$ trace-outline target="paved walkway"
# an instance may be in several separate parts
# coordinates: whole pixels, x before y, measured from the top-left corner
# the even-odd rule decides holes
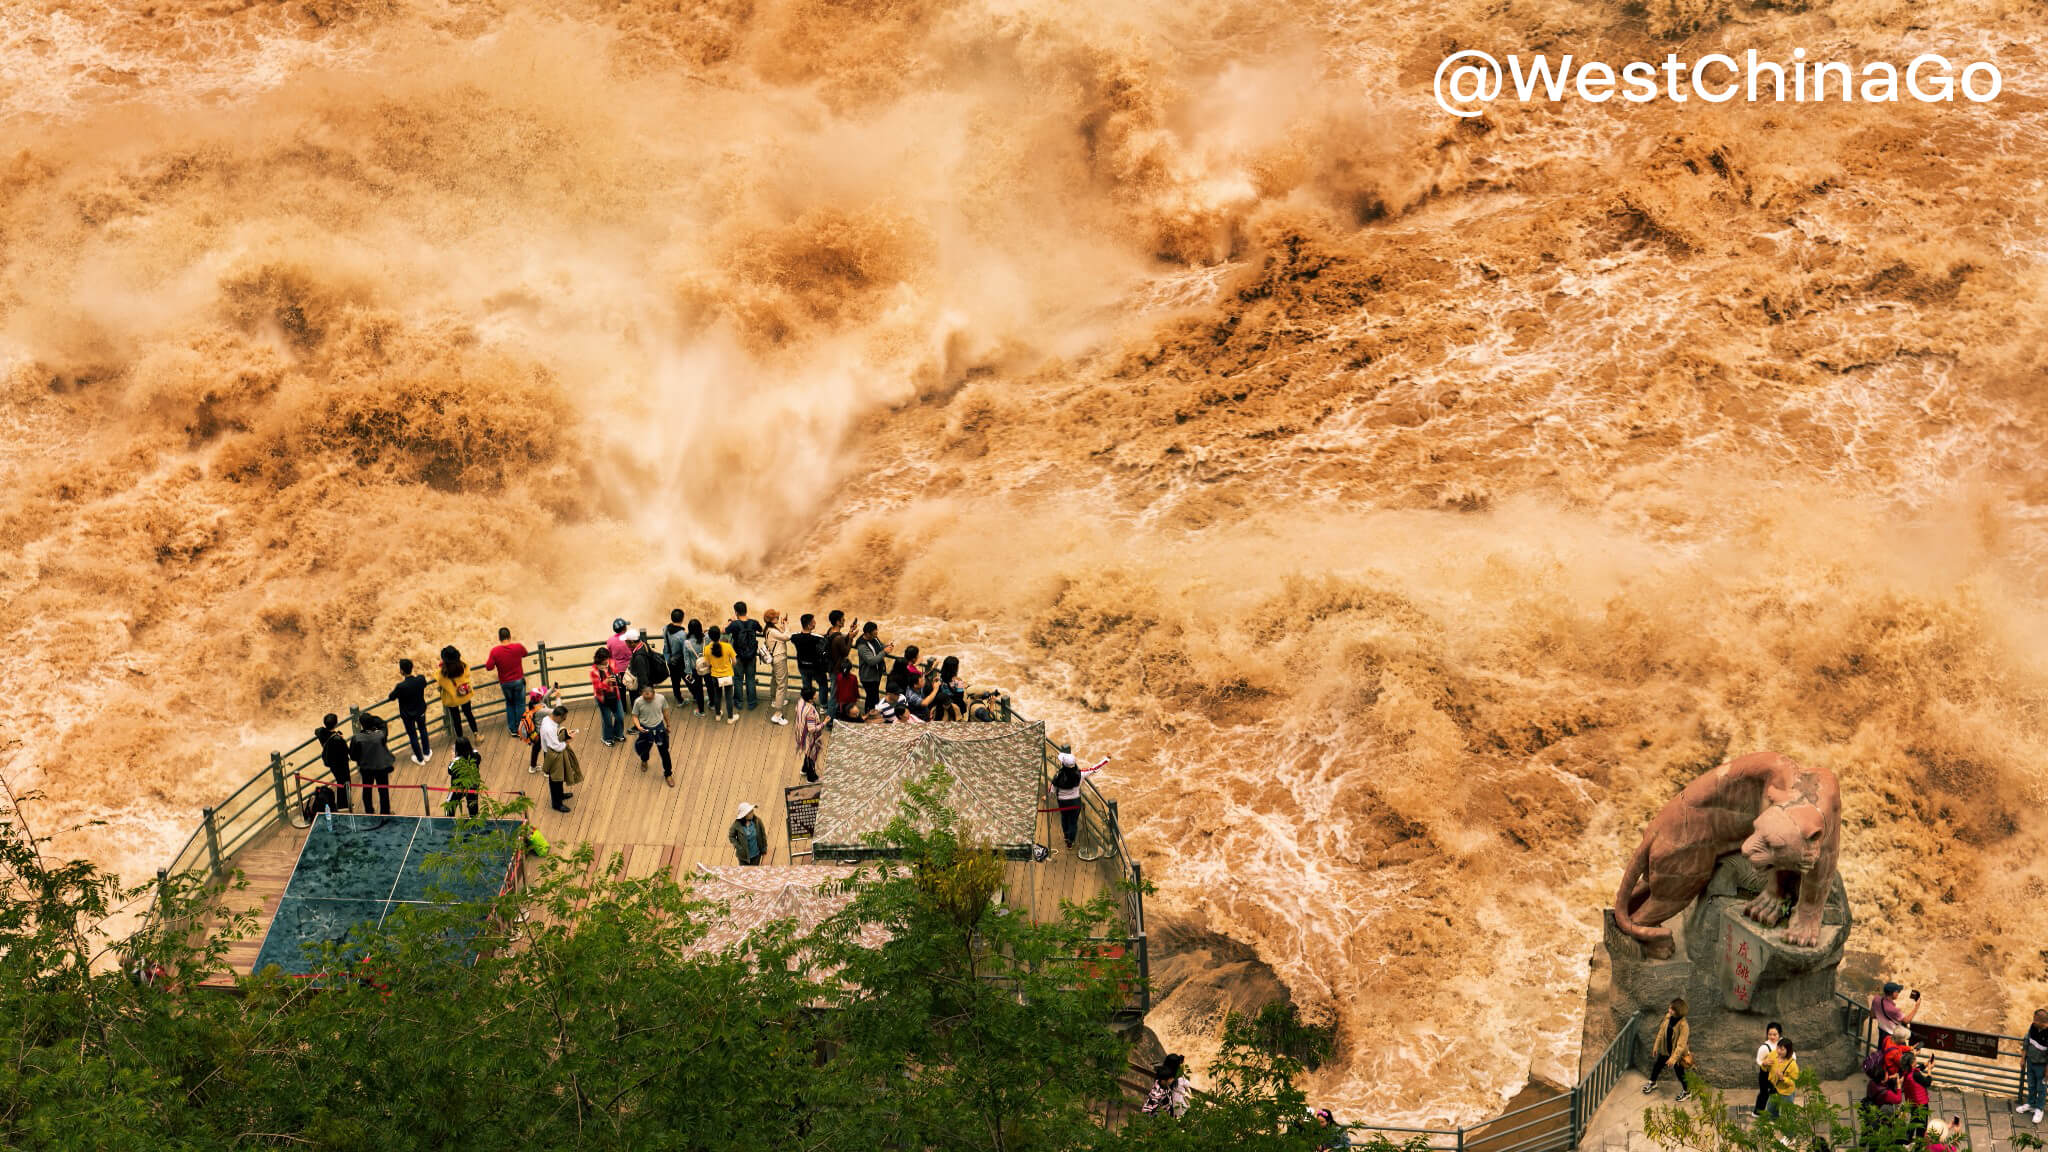
[[[1668,1106],[1675,1100],[1675,1088],[1664,1087],[1654,1096],[1644,1096],[1640,1089],[1647,1079],[1642,1073],[1626,1072],[1589,1123],[1579,1148],[1585,1152],[1663,1152],[1663,1148],[1642,1134],[1642,1118],[1648,1106]],[[1930,1102],[1933,1113],[1945,1117],[1962,1115],[1968,1131],[1970,1152],[2009,1152],[2015,1130],[2048,1138],[2048,1122],[2036,1127],[2029,1117],[2013,1113],[2013,1101],[1937,1087]],[[1847,1079],[1827,1082],[1822,1087],[1830,1099],[1844,1112],[1863,1097],[1866,1081],[1860,1074]],[[1729,1091],[1730,1114],[1746,1118],[1752,1114],[1753,1090]]]

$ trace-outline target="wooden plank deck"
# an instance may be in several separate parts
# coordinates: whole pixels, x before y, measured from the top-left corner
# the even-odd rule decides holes
[[[530,818],[555,849],[565,854],[586,843],[597,848],[594,876],[615,856],[624,856],[624,875],[641,878],[661,872],[685,880],[699,866],[735,863],[726,833],[741,800],[755,804],[770,836],[767,864],[791,864],[782,789],[803,783],[791,727],[770,724],[766,704],[730,725],[695,715],[691,705],[670,709],[676,788],[664,786],[658,751],[644,772],[629,740],[607,749],[599,739],[601,727],[595,707],[588,701],[570,704],[569,727],[581,730],[575,742],[586,779],[574,788],[568,815],[550,810],[546,776],[528,770],[529,746],[508,735],[502,718],[484,718],[478,744],[486,790],[524,793],[535,800]],[[222,898],[225,908],[257,910],[259,922],[253,937],[232,946],[228,960],[236,973],[248,974],[308,833],[284,824],[236,854],[231,863],[245,874],[250,887]],[[1044,863],[1008,862],[1006,901],[1042,920],[1057,919],[1061,900],[1086,902],[1109,883],[1110,868],[1064,852]],[[392,803],[394,815],[439,815],[448,794],[416,791],[418,784],[446,787],[450,744],[437,712],[433,721],[434,754],[425,767],[413,764],[404,749],[402,729],[392,725],[400,750],[393,780]],[[1059,844],[1056,816],[1039,813],[1039,843]],[[828,790],[832,780],[829,739],[818,771]],[[362,812],[362,788],[355,788],[352,803]],[[295,802],[300,793],[296,783],[288,787]]]

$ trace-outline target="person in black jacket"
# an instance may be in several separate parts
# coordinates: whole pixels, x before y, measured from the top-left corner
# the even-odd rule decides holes
[[[1059,767],[1052,780],[1056,807],[1059,813],[1065,847],[1068,852],[1074,851],[1081,812],[1083,775],[1073,754],[1063,745],[1059,754]]]
[[[814,614],[806,613],[799,617],[800,631],[790,637],[790,642],[794,650],[802,686],[815,686],[815,700],[822,702],[820,707],[830,715],[833,685],[826,661],[826,640],[814,631],[816,620]]]
[[[864,706],[872,711],[878,703],[883,679],[886,674],[888,653],[893,649],[893,643],[884,643],[879,636],[877,622],[870,620],[863,624],[860,636],[853,647],[857,658],[858,677],[864,693]]]
[[[859,619],[855,618],[849,623],[844,612],[835,608],[828,615],[829,628],[825,638],[825,670],[836,686],[837,678],[843,670],[849,670],[849,662],[853,644],[853,634],[850,630],[859,626]]]
[[[414,763],[424,765],[431,756],[432,749],[428,734],[426,693],[431,683],[426,676],[415,674],[413,662],[409,659],[401,659],[399,663],[402,679],[387,696],[387,700],[396,702],[407,734]]]
[[[339,717],[331,713],[324,715],[322,725],[313,732],[320,748],[322,763],[337,784],[340,810],[350,811],[349,791],[352,781],[349,741],[339,730]]]
[[[363,786],[365,814],[372,813],[373,800],[377,805],[376,811],[383,815],[391,815],[390,784],[394,761],[388,746],[388,730],[384,721],[373,714],[364,713],[360,715],[358,731],[349,743],[350,757],[361,770]]]
[[[629,659],[629,669],[639,687],[658,687],[669,679],[669,671],[664,660],[643,634],[634,642]],[[638,690],[633,693],[633,698],[638,699]]]

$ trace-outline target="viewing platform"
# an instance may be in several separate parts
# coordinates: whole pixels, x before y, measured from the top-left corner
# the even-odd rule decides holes
[[[830,811],[835,777],[835,745],[844,745],[848,729],[877,729],[843,721],[825,737],[818,784],[805,789],[792,726],[771,724],[767,669],[759,670],[760,705],[731,723],[697,714],[688,699],[679,709],[666,689],[676,786],[665,785],[658,750],[643,770],[630,738],[606,748],[586,672],[596,643],[559,648],[543,646],[529,662],[528,685],[550,682],[559,690],[584,775],[565,814],[550,809],[546,775],[529,769],[530,746],[508,732],[496,684],[479,682],[475,693],[483,790],[497,801],[522,793],[534,801],[525,817],[546,838],[553,856],[570,856],[583,844],[592,848],[591,876],[616,864],[628,879],[664,874],[686,883],[701,868],[736,864],[727,833],[741,802],[753,803],[768,832],[767,866],[811,864],[808,839],[792,840],[787,798],[794,788],[799,808],[807,795]],[[219,896],[222,911],[255,911],[257,931],[228,950],[229,974],[210,982],[225,985],[250,974],[308,836],[300,811],[316,786],[331,780],[311,740],[289,752],[274,754],[269,766],[219,805],[205,810],[200,826],[164,873],[196,873],[222,879],[239,869],[248,887]],[[1034,860],[1030,845],[1006,847],[1004,902],[1042,921],[1058,919],[1063,902],[1084,903],[1137,876],[1125,853],[1114,805],[1086,784],[1077,849]],[[1034,827],[1035,844],[1060,849],[1063,839],[1049,783],[1057,751],[1028,723],[1013,715],[1007,721],[888,726],[892,737],[928,731],[936,744],[1001,744],[1012,750],[1001,798],[1010,828]],[[429,710],[434,752],[425,766],[414,764],[392,704],[369,710],[386,719],[395,762],[390,795],[393,816],[441,816],[447,799],[452,742],[437,705]],[[1141,898],[1127,890],[1117,923],[1104,925],[1099,937],[1144,959]],[[861,777],[858,809],[885,809],[871,763],[854,773],[841,754],[845,788]],[[354,812],[365,812],[360,776],[351,790]],[[815,825],[817,808],[800,813],[799,833]],[[982,729],[998,741],[976,741]]]

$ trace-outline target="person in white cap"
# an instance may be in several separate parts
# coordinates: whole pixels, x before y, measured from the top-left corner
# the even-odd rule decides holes
[[[604,651],[611,664],[613,673],[621,673],[626,670],[631,654],[631,646],[624,636],[631,624],[622,617],[614,620],[612,624],[612,636],[604,643]]]
[[[1076,759],[1067,746],[1062,744],[1058,759],[1059,766],[1052,780],[1055,798],[1055,807],[1058,809],[1066,851],[1073,852],[1078,832],[1082,801],[1082,774]]]
[[[755,814],[755,806],[747,802],[743,802],[738,805],[737,817],[729,829],[728,837],[735,850],[739,865],[760,865],[767,852],[767,841],[765,827]]]

